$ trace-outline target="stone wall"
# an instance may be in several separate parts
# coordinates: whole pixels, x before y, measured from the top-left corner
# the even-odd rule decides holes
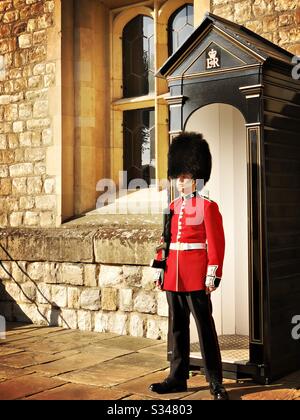
[[[10,321],[18,321],[31,322],[43,325],[57,325],[73,329],[106,332],[156,339],[166,339],[168,323],[168,312],[165,293],[155,288],[153,269],[149,267],[149,262],[153,257],[154,249],[161,232],[161,227],[156,225],[148,226],[141,224],[142,228],[137,229],[133,226],[123,228],[109,225],[95,228],[23,229],[10,229],[0,230],[0,259],[6,269],[0,268],[0,314]]]
[[[42,325],[57,325],[68,328],[87,331],[108,332],[139,337],[145,337],[153,339],[166,339],[167,333],[167,320],[168,312],[165,294],[154,287],[153,276],[153,269],[147,267],[133,266],[112,266],[96,264],[33,262],[4,262],[5,269],[15,278],[14,282],[6,272],[0,268],[0,277],[2,281],[0,288],[0,304],[1,314],[9,321],[29,321]]]
[[[49,60],[48,43],[49,31],[53,26],[55,1],[33,0],[6,0],[0,2],[0,210],[0,227],[35,226],[55,226],[56,202],[55,192],[56,182],[54,177],[47,174],[46,166],[47,150],[53,143],[52,122],[52,116],[49,107],[49,91],[55,83],[56,73],[56,63]]]
[[[212,0],[212,12],[227,19],[234,21],[239,24],[243,25],[265,38],[295,54],[300,56],[300,0]]]

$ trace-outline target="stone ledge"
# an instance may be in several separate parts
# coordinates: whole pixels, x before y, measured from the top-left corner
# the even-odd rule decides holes
[[[94,227],[77,227],[42,229],[12,228],[0,229],[0,243],[8,252],[13,260],[19,261],[36,262],[45,262],[96,263],[122,265],[148,265],[154,254],[155,247],[160,239],[161,231],[161,227],[156,225],[144,226],[140,228],[131,226],[123,227],[119,225],[112,227],[104,226],[96,228]],[[0,258],[3,262],[11,260],[0,247]]]

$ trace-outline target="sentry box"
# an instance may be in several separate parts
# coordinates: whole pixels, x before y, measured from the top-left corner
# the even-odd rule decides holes
[[[158,76],[167,79],[170,93],[167,99],[170,111],[170,138],[184,130],[201,132],[210,144],[213,160],[213,168],[211,180],[207,186],[211,199],[218,202],[223,218],[227,244],[222,285],[213,295],[214,316],[222,352],[224,376],[230,378],[252,377],[256,382],[267,383],[290,372],[300,369],[300,341],[297,334],[293,334],[295,316],[300,315],[300,85],[297,61],[293,55],[244,27],[208,13],[201,24],[186,41],[168,60],[159,71]],[[191,324],[191,366],[203,368],[195,325]],[[169,338],[169,354],[172,346]]]

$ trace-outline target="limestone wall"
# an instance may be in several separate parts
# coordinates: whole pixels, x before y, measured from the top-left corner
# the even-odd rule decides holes
[[[57,196],[60,192],[58,180],[51,170],[54,159],[58,165],[60,161],[59,153],[55,149],[55,158],[48,152],[50,148],[54,151],[55,112],[60,113],[59,98],[56,93],[56,84],[59,77],[59,68],[56,61],[56,54],[60,55],[59,30],[55,25],[55,1],[27,0],[6,0],[0,2],[0,210],[0,227],[35,226],[42,226],[46,227],[55,225],[59,203]],[[57,142],[61,141],[60,136],[55,136]],[[57,48],[49,47],[54,44]],[[55,111],[53,105],[56,101]]]
[[[245,26],[265,38],[297,55],[300,55],[300,0],[212,0],[212,12],[215,14]]]
[[[0,286],[0,302],[1,314],[9,321],[30,321],[42,325],[57,325],[68,328],[88,331],[107,332],[156,339],[166,339],[167,333],[167,319],[168,313],[165,293],[154,288],[152,269],[147,267],[133,266],[112,266],[96,264],[33,262],[18,261],[13,263],[5,262],[5,267],[18,282],[12,281],[4,270],[0,268],[0,276],[3,280]]]
[[[165,293],[155,288],[153,280],[153,269],[148,266],[162,228],[154,226],[142,229],[107,227],[102,228],[66,229],[8,229],[0,231],[0,259],[6,269],[0,268],[0,313],[9,321],[18,321],[31,322],[43,325],[57,325],[73,329],[104,332],[166,340],[168,311]]]

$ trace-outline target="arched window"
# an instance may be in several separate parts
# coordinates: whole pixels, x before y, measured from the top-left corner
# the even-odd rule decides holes
[[[154,90],[154,23],[152,18],[144,15],[138,15],[127,24],[123,31],[123,95],[125,98],[146,95]]]
[[[182,7],[174,12],[171,16],[169,20],[168,28],[169,38],[169,55],[172,55],[184,42],[191,34],[194,30],[194,8],[192,4],[187,4]]]
[[[127,171],[127,175],[128,183],[135,179],[144,179],[149,186],[155,178],[155,117],[154,108],[150,108],[148,109],[143,109],[127,111],[124,112],[124,170]]]

